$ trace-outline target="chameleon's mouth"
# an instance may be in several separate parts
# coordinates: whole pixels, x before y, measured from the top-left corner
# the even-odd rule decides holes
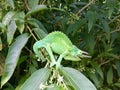
[[[86,52],[81,50],[80,49],[79,54],[78,56],[82,58],[91,58],[91,56],[88,56],[90,55]]]

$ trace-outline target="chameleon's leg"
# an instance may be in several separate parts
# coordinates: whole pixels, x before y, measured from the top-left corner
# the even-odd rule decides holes
[[[52,62],[51,61],[50,67],[56,64],[56,61],[52,52],[51,48],[49,44],[47,44],[46,47],[45,47],[49,55]]]
[[[49,66],[54,66],[52,65],[56,64],[56,62],[51,49],[49,44],[41,40],[41,41],[36,42],[33,47],[34,52],[36,53],[37,57],[41,58],[42,56],[41,52],[39,52],[39,48],[40,48],[44,47],[47,51],[50,57],[51,61],[51,65]]]
[[[60,54],[60,55],[57,61],[56,65],[56,69],[59,69],[60,67],[61,62],[63,58],[67,55],[68,52],[66,50],[64,53]]]
[[[38,59],[42,59],[43,61],[44,58],[40,50],[39,49],[43,47],[44,47],[44,43],[40,41],[37,42],[33,45],[33,49],[36,55],[37,58],[38,56]]]

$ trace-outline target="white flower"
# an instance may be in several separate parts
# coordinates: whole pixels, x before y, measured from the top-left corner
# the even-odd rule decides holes
[[[58,75],[58,80],[57,78],[58,83],[64,82],[63,81],[63,76]]]
[[[44,90],[45,86],[46,87],[42,82],[39,86],[39,88],[40,90]]]

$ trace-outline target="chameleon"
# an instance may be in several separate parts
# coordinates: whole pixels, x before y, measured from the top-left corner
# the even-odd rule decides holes
[[[42,57],[42,53],[40,53],[39,49],[41,48],[45,48],[49,55],[50,56],[51,64],[50,66],[54,66],[56,63],[56,65],[59,69],[62,59],[64,58],[66,60],[76,61],[80,61],[82,59],[80,58],[88,57],[88,58],[90,57],[87,52],[83,51],[78,48],[73,44],[72,43],[70,39],[63,33],[59,31],[55,31],[51,33],[50,33],[44,38],[43,39],[36,42],[35,43],[33,46],[33,50],[38,58],[41,58]],[[53,54],[54,53],[55,53],[59,55],[58,59],[56,61]]]

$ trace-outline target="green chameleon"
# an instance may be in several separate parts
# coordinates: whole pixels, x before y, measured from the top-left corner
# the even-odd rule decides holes
[[[72,43],[68,37],[63,33],[59,31],[54,31],[56,32],[53,32],[49,34],[44,38],[42,40],[38,41],[33,45],[33,49],[37,57],[40,58],[42,57],[42,53],[38,50],[41,48],[45,48],[49,55],[50,56],[51,64],[50,66],[56,65],[59,69],[62,59],[64,58],[66,60],[76,61],[80,61],[81,59],[79,58],[87,57],[91,57],[87,55],[89,54],[88,53],[83,51],[79,49],[74,45]],[[57,61],[55,59],[53,53],[55,53],[59,55],[59,57]]]

